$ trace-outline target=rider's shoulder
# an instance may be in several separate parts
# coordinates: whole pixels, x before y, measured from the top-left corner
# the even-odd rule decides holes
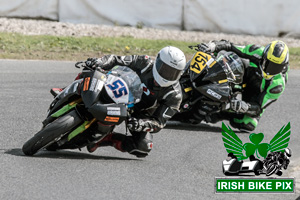
[[[152,62],[152,60],[150,56],[146,55],[137,55],[136,54],[135,59],[143,62]]]
[[[182,96],[182,92],[181,87],[179,83],[179,82],[176,83],[166,88],[165,95],[164,94],[164,99],[180,99],[181,101]]]
[[[265,47],[257,44],[248,44],[250,45],[246,45],[248,46],[248,50],[249,52],[258,51],[262,51],[263,53],[264,48]]]
[[[248,44],[250,45],[242,46],[235,46],[239,51],[243,53],[245,57],[249,59],[253,62],[253,61],[258,64],[262,58],[263,53],[264,49],[264,47],[260,45],[254,44]]]
[[[142,73],[146,71],[148,70],[146,69],[150,69],[153,63],[153,60],[149,57],[151,56],[145,55],[135,55],[134,57],[133,55],[134,63],[136,70],[142,71],[140,72]]]

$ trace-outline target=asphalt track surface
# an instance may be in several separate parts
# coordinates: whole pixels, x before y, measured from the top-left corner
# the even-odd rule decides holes
[[[129,154],[120,152],[110,147],[100,148],[92,154],[88,153],[86,149],[52,152],[42,151],[32,157],[24,156],[21,150],[22,144],[41,128],[41,123],[46,115],[46,111],[52,99],[49,89],[53,87],[60,87],[69,85],[80,70],[76,69],[73,62],[0,60],[1,102],[0,156],[1,164],[0,199],[4,200],[19,199],[47,199],[51,200],[62,199],[66,200],[81,199],[201,199],[295,199],[299,196],[299,192],[294,194],[215,194],[214,177],[224,177],[222,172],[221,163],[227,156],[221,137],[221,123],[214,124],[189,125],[178,123],[168,123],[166,128],[154,136],[154,148],[149,156],[143,159],[139,159]],[[300,70],[291,70],[289,74],[289,81],[283,96],[265,112],[255,133],[261,132],[265,134],[264,142],[269,142],[282,126],[291,121],[291,138],[289,146],[293,151],[290,168],[283,173],[283,177],[294,177],[299,169],[298,165],[300,156],[299,137],[300,124],[299,120],[300,112]],[[249,141],[249,134],[237,133],[242,141]],[[122,126],[116,130],[125,132],[125,128]],[[248,177],[254,177],[250,173]]]

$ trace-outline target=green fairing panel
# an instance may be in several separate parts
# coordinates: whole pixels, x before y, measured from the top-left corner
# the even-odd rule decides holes
[[[68,104],[66,105],[62,108],[56,112],[51,115],[53,117],[58,117],[62,115],[73,108],[78,104],[75,103],[73,104]]]
[[[78,127],[68,135],[68,141],[69,141],[76,136],[81,133],[85,130],[86,130],[86,125],[91,122],[87,121],[85,121],[82,125]]]

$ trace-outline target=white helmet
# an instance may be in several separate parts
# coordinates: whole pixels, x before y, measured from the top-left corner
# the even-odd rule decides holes
[[[167,87],[171,85],[176,83],[179,79],[185,67],[186,63],[186,59],[184,53],[179,49],[175,47],[171,46],[167,46],[160,50],[156,58],[155,65],[154,63],[153,70],[153,75],[156,82],[162,87]]]
[[[292,153],[292,152],[290,148],[286,148],[284,153],[287,157],[291,157]]]

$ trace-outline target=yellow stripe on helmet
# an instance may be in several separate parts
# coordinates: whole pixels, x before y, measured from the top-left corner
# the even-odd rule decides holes
[[[267,75],[263,70],[263,75],[266,80],[271,80],[269,79],[273,78],[274,75]]]
[[[278,42],[282,42],[281,41],[273,41],[270,46],[268,51],[267,58],[269,60],[275,63],[280,64],[284,62],[288,53],[288,49],[287,45],[283,42],[282,43],[284,44],[284,49],[280,57],[277,57],[273,55],[274,50],[275,46]]]

